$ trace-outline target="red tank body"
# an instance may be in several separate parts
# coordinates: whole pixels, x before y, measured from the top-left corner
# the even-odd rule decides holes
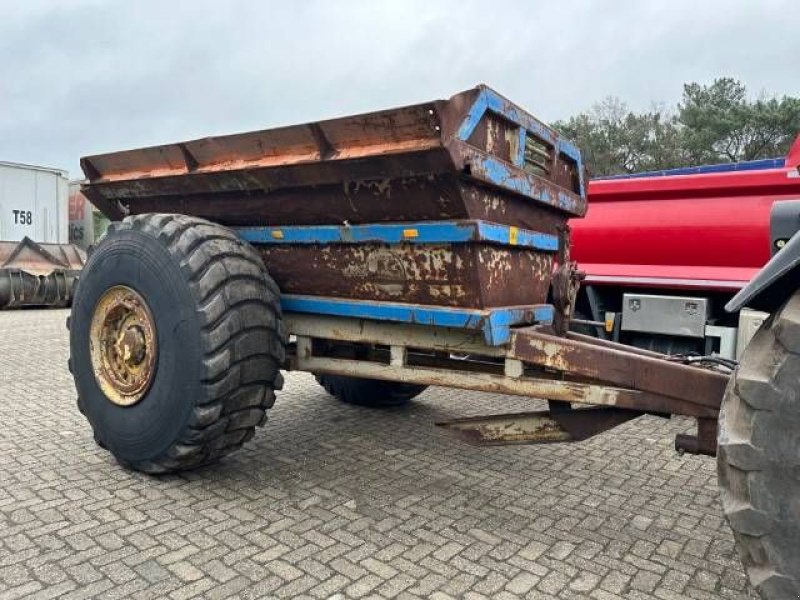
[[[573,257],[587,275],[586,284],[634,287],[737,291],[766,263],[770,256],[770,208],[776,200],[800,199],[800,135],[785,159],[676,170],[642,176],[592,180],[588,188],[589,209],[586,218],[571,220]]]

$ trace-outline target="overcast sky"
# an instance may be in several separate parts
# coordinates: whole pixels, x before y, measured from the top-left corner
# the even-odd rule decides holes
[[[719,75],[740,78],[752,92],[800,95],[800,6],[796,0],[622,0],[386,1],[235,1],[174,0],[113,2],[108,0],[0,1],[0,160],[56,166],[79,178],[78,160],[81,155],[280,125],[446,97],[484,81],[546,121],[569,116],[610,95],[619,96],[633,108],[646,109],[654,102],[677,103],[684,81],[708,82]]]

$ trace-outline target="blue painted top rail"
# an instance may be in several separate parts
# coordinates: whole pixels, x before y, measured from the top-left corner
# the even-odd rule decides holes
[[[682,175],[689,175],[709,173],[717,173],[785,168],[785,158],[781,158],[776,158],[756,160],[733,163],[725,163],[692,167],[687,167],[619,175],[598,177],[593,179],[600,180],[633,179],[637,178]]]
[[[478,220],[458,221],[390,223],[386,224],[267,227],[243,227],[235,230],[242,239],[255,244],[337,244],[379,242],[388,244],[409,243],[452,243],[483,242],[532,248],[545,251],[556,251],[558,247],[558,236]]]
[[[487,344],[494,346],[508,343],[513,326],[552,322],[554,315],[553,305],[535,305],[502,307],[483,309],[435,306],[379,301],[356,300],[337,298],[283,294],[281,298],[281,305],[284,312],[293,312],[322,315],[329,315],[378,321],[402,322],[417,325],[475,330],[481,331]]]

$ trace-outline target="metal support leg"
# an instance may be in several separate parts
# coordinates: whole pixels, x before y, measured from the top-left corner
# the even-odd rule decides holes
[[[675,439],[675,449],[680,453],[701,454],[711,456],[715,456],[716,452],[718,428],[718,423],[717,419],[703,418],[697,418],[697,435],[678,434]]]

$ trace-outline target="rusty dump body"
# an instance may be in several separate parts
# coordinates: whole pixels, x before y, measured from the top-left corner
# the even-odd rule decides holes
[[[568,405],[573,402],[597,407],[574,416],[540,415],[500,423],[471,421],[454,428],[495,441],[513,429],[513,441],[581,439],[644,413],[690,415],[700,420],[699,435],[681,441],[687,451],[714,453],[711,437],[727,375],[666,361],[663,356],[564,333],[579,280],[569,259],[568,219],[583,216],[586,210],[583,166],[579,152],[568,140],[486,86],[479,86],[444,100],[307,124],[85,157],[81,162],[87,180],[82,192],[110,219],[151,212],[191,214],[232,227],[240,237],[254,245],[280,289],[286,330],[297,338],[289,350],[287,368],[334,375],[440,385],[545,398]]]
[[[571,143],[491,89],[481,86],[444,100],[301,125],[203,139],[82,158],[81,165],[88,179],[85,194],[108,218],[117,219],[127,213],[170,212],[200,216],[227,225],[305,225],[467,219],[479,219],[554,233],[566,217],[585,214],[583,170],[579,152]]]
[[[236,228],[251,242],[258,245],[267,268],[284,293],[479,309],[545,304],[555,255],[567,219],[585,213],[583,171],[579,151],[555,132],[489,88],[481,86],[445,100],[308,124],[219,137],[84,158],[81,163],[88,180],[83,192],[110,218],[146,212],[174,212],[199,216]],[[500,226],[500,235],[465,237],[459,233],[471,228],[477,232]],[[399,235],[381,224],[406,224]],[[348,233],[352,226],[364,229],[359,239]],[[331,226],[340,228],[335,237],[326,234]]]

